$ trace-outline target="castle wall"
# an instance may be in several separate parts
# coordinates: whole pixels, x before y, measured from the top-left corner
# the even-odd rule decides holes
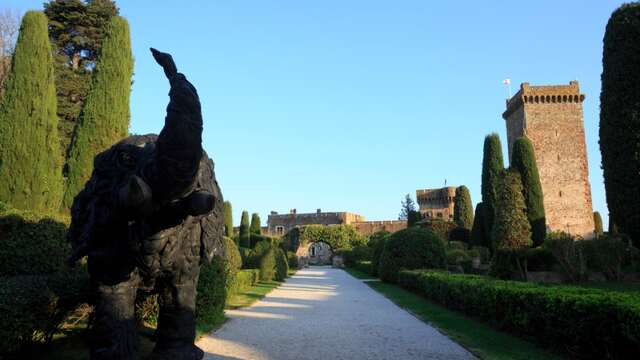
[[[267,233],[270,235],[278,236],[286,234],[290,230],[297,226],[314,225],[328,225],[351,224],[355,222],[361,222],[366,221],[364,217],[360,215],[346,212],[326,212],[306,213],[298,214],[293,210],[290,214],[272,214],[268,216],[267,224]]]
[[[379,231],[386,231],[392,233],[401,230],[405,229],[407,226],[407,220],[392,220],[390,221],[377,221],[355,222],[350,225],[354,226],[359,233],[364,235],[369,236]]]
[[[559,230],[587,238],[593,237],[594,226],[590,184],[588,180],[588,167],[583,120],[582,102],[585,96],[579,93],[578,82],[571,82],[569,86],[530,86],[526,83],[521,85],[521,89],[507,104],[507,110],[503,115],[506,121],[508,138],[509,155],[510,161],[513,144],[518,137],[525,135],[533,144],[543,192],[547,226],[553,231]]]

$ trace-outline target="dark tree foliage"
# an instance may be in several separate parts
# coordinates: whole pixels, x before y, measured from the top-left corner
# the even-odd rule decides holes
[[[251,218],[250,231],[251,234],[260,235],[261,233],[261,220],[258,214],[257,213],[253,213]]]
[[[542,244],[546,236],[546,225],[542,186],[540,180],[533,146],[530,140],[524,137],[520,137],[514,142],[512,152],[512,162],[511,167],[517,170],[520,174],[523,187],[523,193],[527,210],[527,217],[530,223],[532,235],[533,246],[538,246]]]
[[[93,169],[93,161],[95,156],[123,138],[127,136],[130,118],[129,105],[129,100],[133,67],[133,59],[131,51],[129,28],[127,21],[121,17],[117,16],[112,19],[105,32],[103,45],[100,51],[100,58],[94,71],[93,84],[89,93],[72,141],[67,162],[67,183],[63,204],[64,208],[70,208],[74,198],[89,178]]]
[[[26,13],[23,19],[13,58],[12,69],[6,84],[6,91],[0,105],[0,200],[9,203],[15,208],[42,211],[57,211],[61,203],[63,190],[62,169],[62,159],[57,130],[55,86],[52,59],[49,40],[47,34],[47,18],[40,12],[31,11]]]
[[[596,211],[596,212],[593,213],[594,221],[594,231],[596,236],[604,235],[603,234],[603,224],[602,219],[600,213]]]
[[[476,205],[474,218],[473,225],[471,232],[471,244],[475,246],[480,246],[484,247],[491,248],[490,243],[490,238],[486,237],[486,233],[484,227],[485,222],[484,217],[484,204],[481,202]]]
[[[112,0],[53,0],[44,4],[44,11],[49,19],[49,35],[54,48],[54,57],[59,123],[60,140],[65,156],[68,152],[77,122],[90,89],[92,73],[96,65],[105,35],[106,28],[112,17],[119,15],[119,10]]]
[[[470,230],[473,225],[473,218],[474,218],[472,201],[469,190],[466,186],[462,185],[462,186],[456,188],[454,206],[454,221],[459,227],[464,228]]]
[[[515,250],[531,246],[531,228],[526,215],[526,207],[524,198],[522,194],[522,185],[520,174],[514,169],[503,170],[501,177],[495,204],[495,217],[492,232],[492,242],[494,250]]]
[[[636,2],[623,5],[612,14],[607,24],[604,38],[603,57],[602,89],[600,97],[601,106],[599,135],[604,179],[608,207],[610,211],[610,220],[616,224],[620,232],[627,234],[631,237],[636,247],[640,245],[640,70],[640,7],[640,3]]]
[[[409,227],[414,226],[421,220],[421,213],[418,211],[413,210],[409,212],[407,220],[407,223]]]
[[[401,211],[399,215],[398,220],[408,220],[411,212],[416,210],[416,208],[415,204],[410,195],[411,194],[406,194],[405,198],[401,203]]]
[[[224,218],[225,232],[225,236],[229,238],[233,238],[233,224],[232,205],[229,201],[225,201],[224,204]]]
[[[491,233],[494,220],[494,215],[495,211],[494,206],[500,175],[504,168],[504,164],[500,139],[498,134],[494,133],[485,137],[483,153],[482,176],[482,181],[481,188],[484,213],[484,228],[486,237],[491,239]]]
[[[250,248],[250,229],[249,216],[247,211],[243,211],[242,213],[240,226],[239,229],[239,242],[242,247]]]

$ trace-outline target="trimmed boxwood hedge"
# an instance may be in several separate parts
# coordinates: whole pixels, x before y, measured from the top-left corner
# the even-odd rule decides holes
[[[260,273],[258,269],[245,269],[239,271],[236,276],[236,282],[237,286],[236,288],[236,292],[244,291],[255,285],[259,282],[260,278]]]
[[[503,329],[537,341],[541,344],[565,353],[571,358],[590,359],[622,359],[640,353],[640,296],[594,289],[566,286],[545,286],[521,282],[497,280],[481,276],[456,274],[424,270],[400,271],[398,279],[399,284],[451,309],[461,311],[471,316],[489,321]]]

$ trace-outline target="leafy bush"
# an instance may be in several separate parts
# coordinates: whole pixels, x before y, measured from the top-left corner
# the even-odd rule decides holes
[[[370,261],[372,257],[373,249],[368,246],[357,246],[353,248],[354,249],[341,251],[339,254],[343,256],[344,260],[346,266],[353,266],[356,262],[365,261]]]
[[[502,172],[499,181],[494,206],[495,209],[491,236],[493,249],[510,249],[512,250],[530,247],[532,243],[531,236],[531,226],[527,217],[525,200],[523,194],[523,187],[520,174],[515,169],[509,169]]]
[[[467,251],[460,249],[451,249],[446,252],[447,259],[447,263],[450,265],[460,265],[471,260],[471,259]]]
[[[471,249],[479,254],[481,263],[488,263],[490,260],[490,255],[491,257],[490,251],[487,247],[479,246],[473,246]]]
[[[370,245],[372,248],[370,271],[371,275],[376,276],[378,275],[378,271],[380,259],[384,248],[385,242],[388,237],[391,234],[386,232],[383,234],[376,233],[370,239]]]
[[[276,248],[270,248],[260,259],[259,265],[260,275],[260,281],[270,281],[274,279],[276,274]]]
[[[250,268],[249,264],[251,261],[252,249],[243,247],[239,247],[238,249],[241,257],[242,263],[242,268],[245,269]],[[235,238],[234,241],[235,243]]]
[[[436,235],[442,240],[445,241],[449,239],[449,234],[456,228],[456,224],[452,222],[440,220],[441,219],[432,219],[422,225],[424,228],[432,232]]]
[[[565,274],[568,276],[571,281],[576,282],[586,280],[587,276],[587,258],[585,252],[585,241],[577,241],[572,235],[562,232],[553,232],[548,235],[543,245],[545,249],[549,250],[553,255]]]
[[[369,261],[359,261],[352,265],[352,268],[364,273],[373,275],[372,272],[373,268],[372,267],[372,263]]]
[[[380,278],[387,282],[396,282],[398,271],[402,268],[408,269],[427,268],[444,268],[446,264],[445,246],[442,240],[432,232],[419,228],[413,228],[405,229],[392,234],[386,239],[379,263],[378,273]]]
[[[233,239],[228,237],[223,237],[224,250],[225,262],[225,270],[226,274],[225,277],[225,285],[227,293],[227,298],[232,294],[236,292],[237,284],[237,274],[242,266],[242,260],[241,255]]]
[[[451,309],[461,311],[471,316],[488,321],[501,328],[535,340],[544,345],[565,353],[572,358],[595,359],[616,359],[629,358],[629,354],[637,354],[640,349],[640,339],[637,335],[640,331],[640,297],[633,295],[567,286],[550,287],[520,282],[496,280],[482,276],[455,274],[431,271],[416,270],[414,271],[400,271],[398,278],[399,284]]]
[[[628,264],[632,258],[639,250],[634,248],[628,238],[621,236],[615,236],[603,235],[596,239],[589,241],[584,244],[588,249],[586,250],[589,267],[594,270],[602,272],[605,277],[610,280],[614,280],[618,281],[622,279],[624,266]]]
[[[200,269],[199,281],[197,286],[196,309],[196,317],[199,321],[207,323],[219,323],[224,317],[224,309],[227,297],[226,278],[228,270],[227,263],[222,257],[214,256],[211,262],[203,265]]]
[[[472,230],[461,227],[455,227],[450,231],[448,236],[448,240],[453,241],[457,241],[467,243],[467,244],[471,242],[471,231]]]
[[[448,241],[446,245],[447,250],[456,250],[454,249],[463,250],[467,250],[468,246],[466,243],[458,241]]]
[[[240,292],[246,290],[255,285],[260,281],[260,273],[258,269],[247,269],[241,270],[237,273],[236,283],[237,282],[236,292]]]
[[[287,253],[287,258],[290,269],[299,269],[299,264],[297,255],[293,252],[289,251]]]
[[[256,245],[261,242],[265,241],[270,243],[273,245],[277,245],[279,241],[277,240],[279,239],[271,237],[264,235],[251,233],[250,236],[250,244],[251,248],[255,248]]]
[[[276,265],[275,280],[280,281],[284,281],[288,275],[289,267],[286,254],[281,248],[275,249]]]
[[[66,315],[78,305],[88,300],[88,275],[82,265],[70,270],[64,262],[70,253],[70,247],[66,240],[68,218],[38,214],[33,212],[14,210],[5,205],[0,212],[0,358],[37,342],[49,341],[55,332],[59,330]]]
[[[67,314],[68,314],[87,298],[89,289],[87,275],[83,272],[71,270],[67,270],[57,273],[42,275],[22,275],[7,277],[0,277],[0,359],[20,350],[29,348],[32,344],[40,342],[49,342],[55,333],[59,331]]]

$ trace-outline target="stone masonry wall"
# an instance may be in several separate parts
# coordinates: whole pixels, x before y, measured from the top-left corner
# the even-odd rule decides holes
[[[527,83],[522,84],[519,92],[507,102],[507,110],[503,115],[506,121],[508,138],[509,160],[513,144],[517,138],[524,135],[533,143],[543,191],[547,225],[552,231],[558,230],[588,238],[593,236],[594,226],[590,184],[588,180],[588,168],[583,119],[582,102],[585,96],[580,93],[578,83],[572,81],[569,86],[531,86]]]
[[[405,229],[407,226],[407,220],[392,220],[390,221],[377,221],[355,222],[350,225],[354,226],[359,233],[364,235],[369,236],[379,231],[386,231],[392,233],[401,230]]]

